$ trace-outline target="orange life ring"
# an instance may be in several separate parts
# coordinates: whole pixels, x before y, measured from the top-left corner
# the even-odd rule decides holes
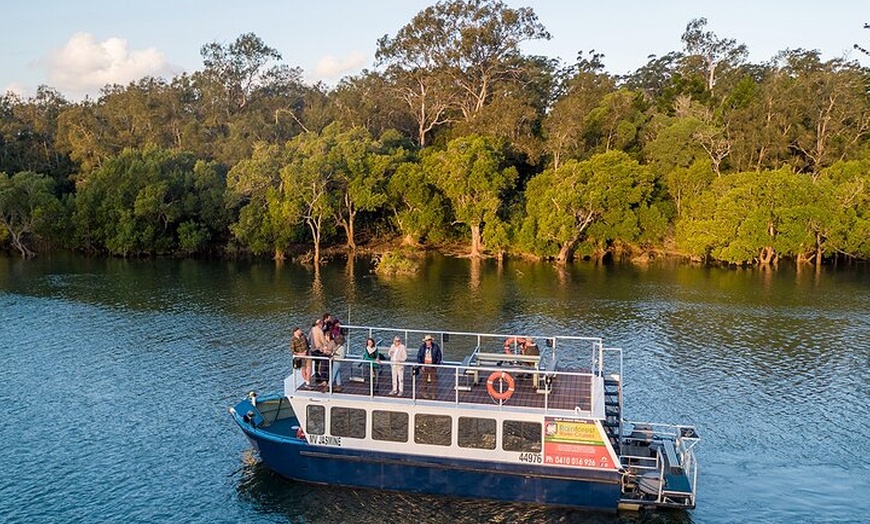
[[[505,340],[503,349],[505,354],[513,354],[513,346],[522,348],[526,341],[525,337],[510,337]]]
[[[502,371],[495,371],[487,378],[487,390],[491,397],[497,400],[504,401],[508,400],[512,395],[515,389],[515,379],[509,374]],[[502,391],[497,391],[495,387],[495,382],[501,380],[508,388]]]

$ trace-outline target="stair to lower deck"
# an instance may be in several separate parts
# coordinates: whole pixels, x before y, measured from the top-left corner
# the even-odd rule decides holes
[[[621,453],[620,446],[620,427],[622,419],[621,414],[621,391],[619,379],[611,377],[604,379],[604,393],[605,419],[602,424],[612,446],[618,455]]]

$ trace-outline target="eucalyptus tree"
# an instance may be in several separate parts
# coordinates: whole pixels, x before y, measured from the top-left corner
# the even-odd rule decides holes
[[[563,264],[571,260],[580,241],[597,242],[599,250],[609,241],[631,242],[640,234],[637,209],[648,204],[653,188],[653,177],[650,171],[621,150],[596,155],[585,161],[568,160],[556,168],[550,168],[530,180],[526,189],[526,214],[523,235],[538,255],[555,258],[558,263]],[[597,223],[601,223],[594,238],[589,236],[589,229]]]
[[[554,167],[558,168],[565,158],[580,158],[587,155],[590,146],[587,142],[588,134],[587,120],[594,109],[598,107],[607,95],[616,89],[615,79],[603,71],[604,65],[601,61],[603,55],[592,50],[588,59],[584,58],[582,51],[578,56],[578,63],[575,67],[576,73],[558,88],[563,93],[554,103],[543,123],[546,148],[553,160]]]
[[[516,168],[507,164],[503,140],[477,135],[470,135],[449,141],[446,150],[436,152],[424,158],[424,168],[435,186],[439,188],[450,202],[456,221],[469,227],[471,234],[470,256],[475,259],[483,254],[482,233],[485,225],[498,222],[498,213],[505,192],[513,188],[517,175]]]
[[[738,44],[735,39],[721,38],[711,31],[705,31],[707,24],[707,19],[702,17],[690,20],[681,38],[684,45],[686,59],[689,65],[694,59],[698,59],[705,78],[707,90],[712,92],[716,83],[718,73],[725,67],[734,67],[743,62],[748,55],[747,47],[743,44]]]
[[[266,45],[261,38],[253,33],[246,33],[237,37],[235,41],[227,45],[216,42],[212,42],[202,46],[200,51],[205,69],[199,74],[197,80],[210,86],[211,104],[222,105],[227,116],[247,106],[253,89],[263,80],[266,69],[266,65],[273,61],[281,60],[281,55],[277,50]]]
[[[72,188],[63,186],[69,184],[67,178],[74,171],[74,166],[67,155],[60,151],[57,146],[57,122],[59,114],[71,105],[62,95],[52,88],[40,85],[33,96],[24,98],[10,92],[0,95],[0,171],[15,173],[21,171],[31,171],[49,175],[56,181],[56,189],[68,191]]]
[[[458,111],[457,119],[469,119],[484,108],[500,81],[514,81],[521,60],[520,44],[528,40],[549,39],[549,35],[532,9],[526,7],[514,9],[497,0],[445,0],[427,8],[420,12],[392,38],[385,35],[378,42],[376,57],[379,65],[385,65],[418,123],[418,138],[421,146],[426,145],[426,135],[437,125],[448,122],[452,117],[450,109]]]
[[[359,74],[343,78],[334,89],[327,93],[337,121],[347,128],[362,127],[374,136],[378,136],[390,129],[399,130],[404,136],[420,138],[419,131],[414,120],[401,100],[396,99],[391,85],[385,74],[374,71],[365,70]]]
[[[52,224],[58,219],[61,209],[60,201],[53,194],[53,181],[49,176],[23,170],[10,177],[4,172],[0,172],[0,244],[7,235],[13,248],[25,259],[35,255],[32,245],[35,240],[50,237]]]
[[[870,133],[870,99],[867,95],[868,73],[856,63],[838,59],[821,62],[818,51],[785,51],[777,57],[782,63],[782,74],[777,80],[787,83],[788,97],[778,99],[782,111],[789,115],[791,148],[800,154],[794,161],[798,169],[812,173],[813,178],[817,178],[821,170],[837,161],[858,153]]]

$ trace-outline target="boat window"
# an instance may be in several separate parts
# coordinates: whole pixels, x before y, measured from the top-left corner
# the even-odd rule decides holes
[[[332,407],[330,414],[330,435],[337,436],[355,438],[365,438],[366,432],[366,410],[340,407]]]
[[[414,441],[419,444],[425,444],[447,446],[451,445],[452,439],[452,418],[447,415],[440,415],[418,414],[415,417],[415,436]]]
[[[408,427],[409,417],[407,413],[390,411],[384,411],[374,410],[372,413],[372,439],[377,440],[400,442],[408,442]]]
[[[492,419],[465,417],[459,417],[458,426],[458,446],[466,448],[489,449],[495,449],[496,445],[496,421]]]
[[[307,407],[306,426],[306,434],[315,435],[321,435],[325,433],[325,410],[324,406],[316,405],[310,405]]]
[[[502,446],[505,451],[528,452],[540,452],[542,448],[541,443],[541,424],[533,422],[515,421],[506,420],[503,424],[503,441]]]

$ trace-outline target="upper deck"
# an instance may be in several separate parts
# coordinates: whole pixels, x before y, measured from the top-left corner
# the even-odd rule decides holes
[[[421,403],[451,403],[494,407],[498,409],[543,412],[565,412],[595,418],[605,418],[604,378],[609,372],[619,373],[619,369],[608,370],[604,365],[605,355],[619,354],[618,363],[621,367],[621,353],[617,350],[604,348],[600,337],[546,336],[523,334],[499,334],[417,330],[364,326],[344,326],[346,358],[311,357],[311,363],[319,361],[331,378],[334,366],[340,366],[342,380],[340,389],[331,383],[308,387],[304,385],[299,374],[290,375],[285,383],[285,393],[288,397],[334,395],[393,399],[398,402]],[[362,358],[366,337],[375,340],[378,351],[386,357],[394,336],[400,336],[407,346],[408,360],[401,366],[404,379],[404,395],[400,397],[390,395],[392,389],[390,361],[384,358],[378,366]],[[424,384],[423,375],[415,373],[417,352],[425,335],[431,335],[442,350],[444,357],[442,364],[438,366],[434,384]],[[534,340],[535,346],[525,351],[517,341]]]

